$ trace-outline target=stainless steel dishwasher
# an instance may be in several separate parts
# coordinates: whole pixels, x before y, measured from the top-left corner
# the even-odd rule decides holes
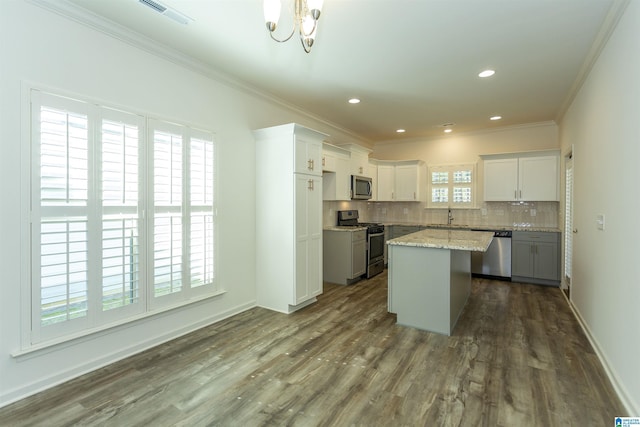
[[[494,231],[494,236],[492,242],[486,252],[472,252],[471,261],[471,271],[473,275],[499,279],[504,280],[511,280],[511,251],[512,231],[498,230],[500,231],[488,230],[471,230],[474,231]]]

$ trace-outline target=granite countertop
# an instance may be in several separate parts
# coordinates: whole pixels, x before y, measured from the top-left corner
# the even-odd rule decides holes
[[[473,230],[502,231],[520,231],[543,232],[554,232],[558,233],[562,231],[556,227],[551,227],[535,226],[523,224],[505,225],[481,225],[455,224],[427,224],[405,223],[383,223],[387,226],[395,225],[402,226],[416,226],[432,228],[450,229]]]
[[[476,251],[485,252],[493,239],[493,232],[461,230],[448,230],[426,229],[414,233],[403,236],[387,241],[387,245],[408,246],[426,248],[434,248],[458,250]]]
[[[322,228],[325,231],[332,231],[349,232],[365,230],[368,228],[365,226],[326,226]]]

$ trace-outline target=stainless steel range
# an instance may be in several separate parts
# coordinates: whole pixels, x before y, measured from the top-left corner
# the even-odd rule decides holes
[[[366,277],[369,278],[381,273],[384,269],[384,246],[385,242],[384,235],[384,225],[377,223],[364,223],[358,222],[359,215],[358,210],[345,210],[337,212],[338,216],[337,226],[367,227],[367,262]]]

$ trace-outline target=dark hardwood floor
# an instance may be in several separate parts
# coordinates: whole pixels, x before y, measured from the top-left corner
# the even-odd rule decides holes
[[[0,409],[0,426],[106,425],[111,426],[258,426],[263,425],[290,426],[608,426],[624,410],[591,347],[558,288],[475,279],[468,304],[451,337],[444,336],[395,325],[395,316],[386,312],[386,273],[350,286],[325,284],[325,292],[315,304],[289,316],[256,308]]]

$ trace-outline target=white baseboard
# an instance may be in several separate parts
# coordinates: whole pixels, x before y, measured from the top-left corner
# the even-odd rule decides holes
[[[588,339],[595,351],[598,358],[603,366],[608,377],[614,389],[622,403],[627,413],[627,416],[637,416],[640,412],[640,406],[635,405],[624,385],[619,379],[611,365],[597,340],[593,335],[580,313],[578,308],[569,300],[564,292],[562,293]],[[626,414],[620,414],[620,416],[624,416]]]

